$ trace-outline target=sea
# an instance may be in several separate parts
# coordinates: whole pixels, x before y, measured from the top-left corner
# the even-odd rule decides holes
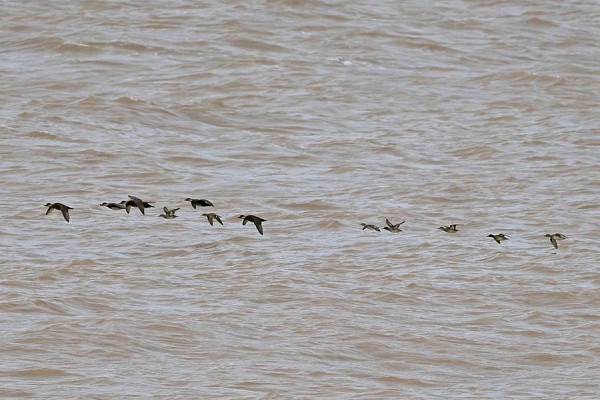
[[[0,399],[303,399],[447,399],[599,399],[600,388],[600,2],[576,0],[403,0],[220,0],[88,0],[40,1],[2,0],[0,8]],[[99,204],[127,200],[131,194],[155,207],[115,211]],[[59,202],[71,207],[70,222],[44,204]],[[264,218],[262,236],[251,221],[244,225],[240,214]],[[193,208],[187,198],[208,199],[214,206]],[[565,234],[555,250],[546,234]],[[205,213],[218,213],[224,223],[209,224]],[[174,219],[161,218],[164,208],[179,208]],[[386,219],[400,226],[400,232],[385,231]],[[489,235],[502,233],[510,238],[497,244]],[[454,234],[438,228],[458,223]]]

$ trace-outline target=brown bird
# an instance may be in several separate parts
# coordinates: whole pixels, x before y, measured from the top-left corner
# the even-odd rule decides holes
[[[69,210],[74,209],[61,203],[48,203],[44,206],[49,207],[46,213],[47,216],[50,213],[55,209],[61,211],[62,214],[65,220],[68,222],[70,221]]]
[[[110,202],[111,203],[104,202],[99,206],[104,206],[113,210],[117,210],[124,209],[127,207],[123,204]]]
[[[221,224],[222,226],[223,224],[223,223],[220,217],[220,216],[215,213],[203,213],[202,215],[206,217],[211,226],[213,225],[213,221],[215,220]]]
[[[378,227],[373,224],[369,224],[361,223],[362,227],[363,227],[362,230],[368,229],[373,230],[380,232],[380,231],[379,227]]]
[[[509,237],[502,233],[498,234],[489,234],[488,237],[492,237],[499,245],[502,241],[508,240],[509,238]]]
[[[249,221],[253,222],[255,225],[258,231],[261,235],[263,235],[263,231],[262,222],[266,221],[268,220],[266,220],[254,215],[241,215],[237,218],[243,219],[242,224],[245,225]]]
[[[173,219],[179,216],[175,215],[175,212],[181,208],[179,208],[169,209],[168,207],[164,206],[163,208],[164,214],[160,214],[159,217],[162,217],[166,219]]]
[[[186,198],[185,201],[189,201],[194,209],[196,209],[197,206],[205,207],[212,206],[214,207],[213,203],[208,200],[204,199],[198,199]]]
[[[453,224],[446,226],[442,226],[437,228],[449,233],[454,233],[458,231],[457,227],[458,225],[458,224]]]
[[[401,232],[400,225],[401,225],[406,221],[403,221],[397,224],[393,224],[388,220],[390,219],[386,219],[386,227],[383,227],[383,229],[388,231],[391,232]]]
[[[145,215],[145,208],[155,207],[148,202],[143,201],[139,198],[135,196],[129,195],[127,196],[131,199],[129,200],[125,200],[121,202],[125,207],[126,208],[126,212],[129,213],[132,206],[138,207],[138,208],[141,212],[141,213]]]
[[[563,240],[567,238],[565,235],[558,233],[554,233],[556,234],[547,234],[544,236],[550,238],[550,241],[556,250],[558,247],[557,239],[558,240]]]

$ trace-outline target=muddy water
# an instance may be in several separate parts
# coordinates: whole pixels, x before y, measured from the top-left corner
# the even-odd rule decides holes
[[[600,139],[598,124],[600,6],[593,3],[533,0],[519,3],[447,0],[438,2],[295,1],[207,2],[4,1],[0,7],[0,178],[1,188],[0,278],[0,397],[15,398],[440,399],[597,398],[600,366],[600,296],[599,249]],[[129,193],[155,203],[146,213],[108,210],[98,204],[126,200]],[[184,198],[210,198],[225,225],[211,226]],[[385,226],[385,219],[405,222],[400,233],[361,231],[361,222]],[[73,207],[69,224],[56,212],[44,216],[47,202],[61,202]],[[266,219],[262,237],[251,223],[243,227],[238,214],[254,214]],[[180,207],[176,220],[158,218],[163,206]],[[569,236],[554,249],[544,234],[557,232]],[[511,238],[499,245],[486,235],[502,232]],[[462,224],[454,235],[436,228],[451,223]]]

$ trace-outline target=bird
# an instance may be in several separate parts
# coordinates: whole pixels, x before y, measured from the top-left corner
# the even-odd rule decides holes
[[[453,224],[446,226],[442,226],[437,228],[449,233],[454,233],[458,231],[457,227],[458,225],[458,224]]]
[[[104,202],[99,206],[104,206],[113,210],[117,210],[124,209],[127,207],[124,204],[111,202],[110,203]]]
[[[266,221],[268,221],[264,219],[254,215],[239,215],[238,219],[239,218],[243,220],[242,223],[244,226],[249,221],[253,222],[255,225],[258,231],[261,235],[263,235],[263,231],[262,222]]]
[[[213,225],[213,221],[215,220],[221,224],[222,226],[223,224],[223,223],[220,216],[215,213],[203,213],[202,215],[206,217],[211,226]]]
[[[499,245],[502,241],[508,240],[509,238],[509,237],[502,233],[498,234],[489,234],[488,237],[492,237]]]
[[[544,236],[550,238],[550,241],[556,250],[558,247],[557,239],[558,240],[563,240],[567,238],[565,235],[558,233],[554,233],[556,234],[547,234]]]
[[[175,212],[181,208],[179,208],[169,209],[168,207],[164,206],[163,208],[164,214],[160,214],[159,217],[162,217],[166,219],[172,219],[177,217],[179,216],[175,215]]]
[[[129,195],[127,196],[131,199],[125,203],[127,213],[129,213],[131,207],[134,205],[140,209],[141,213],[145,215],[145,211],[144,202],[139,198],[135,196]]]
[[[378,227],[373,224],[369,224],[361,223],[362,227],[363,227],[362,230],[368,229],[373,230],[380,232],[380,231],[379,227]]]
[[[208,200],[204,199],[198,199],[186,198],[185,201],[189,201],[194,209],[198,206],[206,207],[210,206],[214,207],[213,203]]]
[[[393,224],[388,220],[390,219],[386,219],[386,227],[383,227],[383,229],[388,231],[391,232],[400,232],[401,230],[399,227],[406,221],[403,221],[397,224]]]
[[[61,211],[62,214],[65,220],[68,222],[70,221],[69,210],[74,209],[61,203],[48,203],[44,205],[49,208],[46,212],[46,216],[50,213],[55,209]]]
[[[148,202],[143,201],[137,197],[136,196],[128,195],[128,196],[131,200],[127,200],[121,201],[121,204],[125,205],[126,211],[128,213],[130,212],[130,208],[134,206],[138,207],[139,210],[140,208],[141,213],[145,215],[145,208],[155,207]]]

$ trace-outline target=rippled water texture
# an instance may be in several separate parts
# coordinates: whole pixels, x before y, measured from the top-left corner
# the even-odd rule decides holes
[[[198,398],[261,399],[595,399],[600,391],[600,290],[599,253],[600,144],[598,106],[600,87],[600,3],[572,1],[249,1],[4,1],[0,5],[0,181],[2,188],[0,239],[0,397],[49,399]],[[98,206],[101,202],[119,202],[131,194],[156,203],[142,215],[135,207],[130,214]],[[186,201],[187,197],[211,199],[225,224],[213,226]],[[75,208],[67,224],[58,211],[45,216],[47,202],[61,202]],[[252,223],[242,226],[238,214],[254,214],[266,219],[262,237]],[[361,222],[385,227],[385,219],[401,224],[402,232],[361,230]],[[158,218],[163,206],[180,207],[176,220]],[[544,234],[557,232],[569,236],[554,249]],[[499,245],[486,235],[503,232],[511,238]],[[453,223],[460,224],[458,233],[448,234],[436,228]]]

